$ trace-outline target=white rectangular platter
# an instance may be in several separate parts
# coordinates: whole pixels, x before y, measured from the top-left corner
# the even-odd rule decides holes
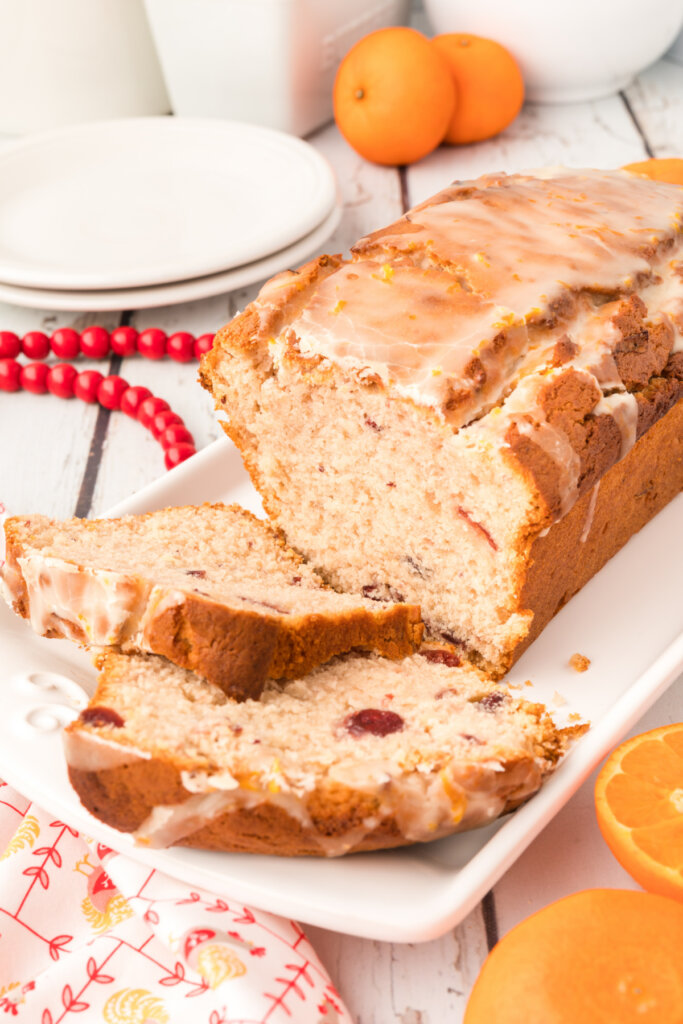
[[[534,683],[523,695],[545,701],[559,722],[576,713],[593,724],[538,795],[511,816],[484,829],[396,851],[357,855],[335,860],[221,854],[186,849],[152,850],[136,847],[130,837],[101,824],[84,810],[69,785],[61,747],[61,726],[72,718],[93,688],[95,674],[86,655],[65,642],[40,639],[3,605],[0,609],[0,775],[27,796],[76,827],[116,849],[195,886],[315,925],[381,940],[412,942],[428,940],[445,933],[467,914],[573,794],[589,773],[683,669],[683,494],[633,539],[560,613],[509,674],[511,684]],[[231,443],[221,440],[112,510],[110,514],[147,511],[169,505],[226,500],[260,512],[260,502]],[[577,651],[591,658],[590,669],[581,675],[568,667],[568,658]]]

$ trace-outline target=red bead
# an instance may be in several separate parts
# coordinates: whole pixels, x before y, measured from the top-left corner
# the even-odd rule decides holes
[[[134,356],[137,350],[138,333],[135,328],[128,326],[121,326],[112,331],[110,337],[110,341],[111,347],[115,354],[124,357]]]
[[[6,331],[0,331],[0,358],[5,359],[14,359],[20,354],[21,348],[21,342],[19,338],[14,332]]]
[[[121,401],[123,394],[129,387],[128,382],[118,375],[111,375],[103,378],[98,388],[97,398],[100,404],[104,407],[111,410],[116,410],[120,409]]]
[[[13,359],[8,358],[4,358],[0,360],[0,390],[10,392],[14,392],[21,389],[21,366],[19,362]]]
[[[159,439],[161,435],[166,429],[172,425],[184,426],[184,422],[180,416],[169,409],[167,409],[154,416],[149,427],[155,439]]]
[[[140,386],[132,386],[127,389],[121,397],[120,410],[133,419],[137,419],[140,406],[146,399],[152,397],[152,393],[148,388]]]
[[[159,413],[169,409],[168,403],[163,399],[152,396],[143,401],[138,410],[138,420],[145,428],[150,429],[155,416]]]
[[[82,354],[88,358],[97,359],[101,359],[108,356],[110,349],[109,332],[101,326],[89,326],[81,332],[80,339],[80,345]]]
[[[50,346],[54,355],[61,359],[66,359],[71,360],[78,357],[80,350],[80,337],[77,331],[71,328],[63,328],[55,331],[50,340]]]
[[[44,359],[48,356],[50,349],[50,343],[48,337],[44,333],[37,331],[27,332],[22,339],[22,349],[24,354],[30,359],[40,360]]]
[[[181,443],[168,448],[165,453],[165,465],[168,470],[178,465],[196,453],[196,450],[193,445],[186,443]]]
[[[169,356],[176,361],[184,363],[194,360],[194,346],[195,340],[193,335],[187,332],[178,332],[168,337],[166,344],[166,351]]]
[[[50,393],[60,398],[69,399],[74,396],[74,382],[77,375],[77,371],[72,365],[65,363],[60,363],[49,368],[46,379],[47,389]]]
[[[204,334],[196,339],[194,346],[194,354],[196,359],[200,359],[205,354],[212,349],[215,336],[214,334]]]
[[[164,450],[168,450],[172,445],[188,443],[194,446],[194,439],[190,432],[181,424],[173,424],[166,429],[158,438]]]
[[[159,329],[153,328],[149,328],[139,333],[137,345],[139,353],[146,358],[155,360],[164,357],[166,350],[166,333]]]
[[[89,404],[93,404],[98,402],[99,387],[103,380],[103,375],[97,371],[93,370],[85,370],[78,374],[74,383],[74,393],[76,397]]]
[[[43,362],[34,362],[24,365],[21,369],[21,387],[25,390],[34,394],[44,394],[47,390],[47,385],[46,380],[49,368],[47,364]]]

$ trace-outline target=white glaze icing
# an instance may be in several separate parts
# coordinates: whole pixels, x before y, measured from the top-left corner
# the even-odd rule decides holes
[[[96,646],[104,646],[123,643],[134,629],[136,617],[145,606],[146,588],[142,582],[125,574],[91,569],[37,553],[18,558],[18,562],[27,588],[29,617],[33,629],[42,636],[55,629],[74,641]]]
[[[622,391],[622,395],[598,399],[594,414],[613,414],[622,435],[622,457],[635,441],[636,399],[625,395],[613,353],[622,336],[613,319],[620,302],[603,300],[610,294],[640,294],[651,321],[664,316],[674,323],[674,350],[683,347],[683,262],[681,258],[683,189],[616,171],[567,171],[560,168],[522,175],[493,175],[454,186],[414,209],[394,225],[358,242],[353,260],[321,279],[305,305],[273,342],[271,355],[281,367],[293,348],[305,357],[322,356],[361,380],[373,376],[416,404],[427,406],[462,434],[476,432],[475,443],[487,438],[502,445],[512,423],[538,443],[560,468],[561,516],[568,512],[578,496],[579,459],[561,429],[548,423],[537,395],[547,381],[556,343],[565,335],[579,347],[563,365],[589,375],[598,392]],[[265,312],[289,280],[282,280],[275,289],[268,285],[258,301]]]
[[[593,411],[596,416],[607,414],[612,416],[619,427],[622,439],[620,458],[624,456],[635,443],[637,430],[638,408],[636,396],[624,391],[620,391],[601,398],[596,405]]]
[[[151,760],[151,753],[107,739],[97,734],[80,729],[63,733],[63,741],[66,760],[68,765],[75,769],[88,772],[103,771],[120,767],[138,761]]]
[[[599,480],[592,489],[586,513],[583,529],[580,538],[580,543],[585,543],[588,538],[592,527],[600,484]]]
[[[329,857],[344,855],[381,824],[384,819],[393,819],[406,839],[416,842],[427,841],[461,830],[487,824],[501,813],[509,797],[509,790],[497,780],[506,770],[495,760],[467,766],[450,765],[438,773],[424,765],[422,771],[387,776],[385,771],[375,772],[375,779],[358,774],[358,790],[364,793],[377,792],[380,797],[379,812],[364,819],[361,824],[339,835],[327,836],[317,831],[307,808],[308,793],[297,794],[291,791],[243,787],[228,773],[221,773],[220,778],[202,773],[182,773],[183,784],[193,794],[180,804],[157,806],[135,832],[137,842],[154,847],[168,846],[194,833],[221,815],[268,804],[283,810],[311,835],[324,855]],[[523,778],[514,787],[515,800],[520,800],[536,791],[541,779],[541,768],[531,761]]]

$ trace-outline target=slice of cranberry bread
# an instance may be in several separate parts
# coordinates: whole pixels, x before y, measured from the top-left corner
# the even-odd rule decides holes
[[[351,648],[371,649],[394,659],[409,654],[420,642],[422,629],[418,606],[375,602],[335,593],[284,544],[275,530],[238,506],[205,505],[176,508],[118,519],[53,521],[42,516],[14,517],[6,521],[6,563],[2,572],[4,594],[17,613],[29,619],[39,635],[65,637],[87,646],[156,652],[208,679],[236,699],[258,696],[267,678],[291,679]]]
[[[425,650],[399,662],[362,654],[348,654],[283,687],[268,683],[258,701],[233,702],[218,688],[156,656],[106,654],[93,701],[64,734],[70,779],[86,808],[101,820],[155,847],[179,844],[212,849],[288,855],[337,855],[430,840],[483,824],[518,806],[536,791],[579,729],[558,730],[542,706],[522,700],[469,666],[458,667],[452,652]]]

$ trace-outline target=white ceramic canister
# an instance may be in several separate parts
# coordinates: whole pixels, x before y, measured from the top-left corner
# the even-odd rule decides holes
[[[167,113],[170,106],[143,5],[141,0],[0,0],[0,133],[21,133],[85,121]]]
[[[683,22],[683,0],[529,0],[423,0],[435,33],[465,32],[492,38],[507,47],[519,62],[525,80],[527,99],[548,103],[585,101],[610,94],[626,87],[634,75],[660,57],[673,42]]]
[[[357,40],[374,29],[406,22],[410,0],[144,0],[175,115],[229,118],[257,123],[303,136],[332,118],[332,88],[339,61]]]

